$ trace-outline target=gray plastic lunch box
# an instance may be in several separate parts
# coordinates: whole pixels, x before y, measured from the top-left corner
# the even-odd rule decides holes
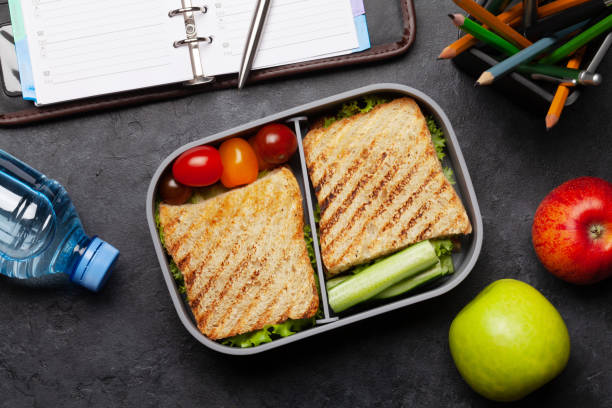
[[[449,120],[438,104],[422,92],[407,86],[383,83],[368,86],[339,94],[281,112],[187,144],[173,152],[160,164],[153,177],[148,190],[146,207],[149,229],[166,284],[178,315],[186,329],[201,343],[218,352],[235,355],[249,355],[265,351],[349,324],[439,296],[451,290],[464,280],[474,267],[481,249],[483,237],[482,218],[468,171],[455,134]],[[248,137],[256,133],[261,126],[275,122],[283,122],[295,130],[298,141],[298,153],[288,163],[300,185],[302,193],[305,223],[311,226],[317,263],[317,272],[319,277],[323,315],[312,328],[252,348],[233,348],[209,339],[199,331],[188,304],[180,293],[169,269],[167,256],[160,241],[155,221],[155,211],[158,183],[163,173],[182,152],[194,147],[207,144],[217,145],[224,140],[233,137]],[[357,99],[368,94],[382,95],[392,98],[408,96],[416,100],[425,115],[432,115],[443,130],[447,141],[447,155],[445,165],[450,166],[454,172],[456,180],[455,188],[458,192],[467,211],[474,231],[462,239],[460,252],[452,255],[456,272],[420,290],[380,303],[364,304],[337,315],[332,312],[328,304],[323,269],[315,226],[313,205],[316,201],[310,182],[305,164],[302,139],[307,133],[309,122],[338,108],[345,102]]]

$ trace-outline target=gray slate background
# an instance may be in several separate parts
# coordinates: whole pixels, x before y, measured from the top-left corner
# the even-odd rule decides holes
[[[70,193],[89,233],[97,234],[121,249],[119,265],[104,291],[96,296],[66,282],[47,288],[32,288],[21,282],[0,278],[0,407],[147,407],[242,406],[246,407],[427,406],[485,407],[491,404],[470,390],[458,375],[448,351],[447,334],[452,317],[486,285],[500,278],[518,278],[535,286],[559,309],[569,328],[573,349],[567,369],[556,379],[522,402],[519,406],[612,406],[612,361],[609,354],[612,341],[612,280],[590,287],[574,287],[551,276],[538,263],[530,243],[531,219],[540,200],[554,187],[575,176],[597,176],[612,180],[611,82],[587,90],[577,105],[566,111],[559,126],[546,134],[543,117],[531,115],[489,90],[472,88],[473,80],[456,70],[449,62],[436,62],[436,55],[457,35],[445,14],[457,10],[450,1],[416,0],[418,38],[408,55],[384,64],[313,75],[235,90],[220,91],[179,100],[16,129],[0,129],[0,147],[63,183]],[[154,253],[145,218],[145,193],[153,172],[165,156],[184,143],[319,98],[375,82],[397,82],[424,90],[444,108],[453,123],[475,186],[486,228],[482,256],[470,276],[455,290],[440,298],[253,357],[228,357],[206,349],[185,331],[173,308]],[[398,14],[394,0],[368,2],[369,25],[383,27]],[[397,31],[378,29],[372,34],[376,43],[397,37]],[[600,71],[612,75],[612,58],[607,59]]]

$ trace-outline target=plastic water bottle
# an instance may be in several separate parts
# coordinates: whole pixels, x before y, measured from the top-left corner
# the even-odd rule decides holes
[[[57,181],[49,179],[39,172],[0,149],[0,273],[7,276],[21,279],[36,278],[51,274],[66,273],[72,281],[96,292],[105,284],[111,269],[120,252],[109,244],[96,237],[91,238],[84,234],[82,225],[74,207],[66,191]]]

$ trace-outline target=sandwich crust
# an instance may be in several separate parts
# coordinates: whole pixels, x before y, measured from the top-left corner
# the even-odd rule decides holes
[[[190,306],[200,331],[213,340],[225,338],[259,329],[291,319],[310,318],[317,312],[319,302],[313,271],[304,240],[302,199],[297,181],[289,169],[283,167],[244,187],[237,188],[197,204],[174,205],[160,204],[160,225],[163,231],[166,248],[184,276]]]
[[[428,239],[470,233],[472,229],[468,216],[457,194],[445,176],[431,139],[426,121],[416,102],[410,98],[400,98],[376,107],[370,112],[353,116],[333,123],[328,128],[318,127],[311,130],[304,139],[304,148],[308,170],[321,211],[320,232],[322,258],[329,274],[335,275],[352,267],[394,252],[414,243]]]

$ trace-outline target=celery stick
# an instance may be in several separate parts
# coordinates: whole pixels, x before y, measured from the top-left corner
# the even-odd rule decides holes
[[[347,279],[351,277],[350,275],[343,275],[345,276],[341,276],[327,280],[326,283],[326,288],[328,291],[332,289],[334,287],[345,281]]]
[[[406,279],[386,289],[374,297],[374,299],[386,299],[400,295],[425,284],[438,278],[453,273],[454,269],[450,255],[443,256],[439,262],[425,271],[415,276]]]
[[[350,277],[343,282],[329,290],[328,295],[329,303],[334,312],[339,313],[357,304],[373,297],[391,286],[432,266],[438,262],[434,247],[429,241],[423,241],[407,248],[381,261],[374,264],[358,274]]]
[[[424,272],[410,278],[404,280],[388,288],[374,297],[374,299],[386,299],[403,294],[422,285],[431,280],[435,279],[444,275],[440,262]]]

